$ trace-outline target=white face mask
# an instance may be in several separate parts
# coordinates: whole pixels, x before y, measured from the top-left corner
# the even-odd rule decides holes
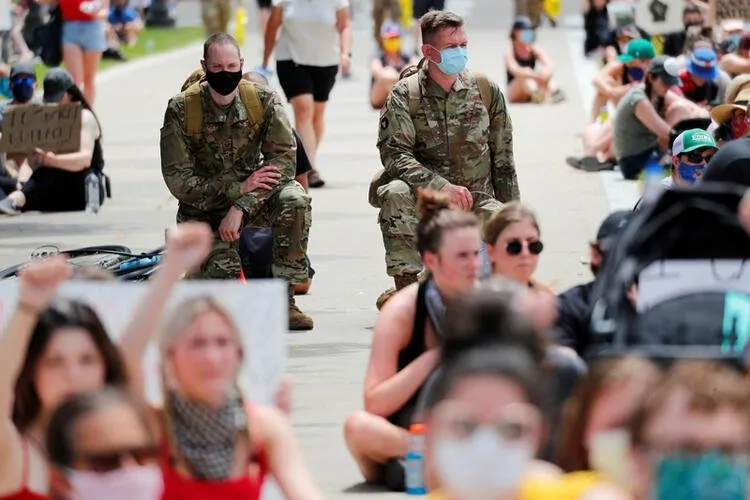
[[[485,426],[479,428],[465,439],[443,436],[436,437],[435,446],[435,459],[436,469],[442,483],[453,493],[463,498],[474,500],[492,500],[499,495],[511,493],[518,487],[527,468],[534,455],[533,446],[527,442],[508,442],[498,435],[496,430]]]
[[[74,470],[70,471],[68,479],[71,489],[69,496],[70,500],[160,500],[163,492],[163,479],[161,470],[157,464],[141,466],[130,466],[104,473]]]
[[[621,487],[629,490],[634,483],[635,476],[630,458],[630,435],[626,429],[618,428],[599,432],[593,436],[589,449],[589,466],[604,475]]]

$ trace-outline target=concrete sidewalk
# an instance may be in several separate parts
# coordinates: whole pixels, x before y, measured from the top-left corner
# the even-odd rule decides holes
[[[350,498],[360,488],[349,489],[359,482],[359,474],[346,449],[342,436],[342,423],[348,413],[362,407],[362,381],[370,343],[370,332],[376,319],[375,298],[390,282],[385,275],[382,241],[377,223],[377,211],[367,204],[368,181],[380,165],[375,145],[378,113],[368,108],[368,64],[372,49],[368,19],[362,16],[356,21],[354,77],[337,83],[329,108],[326,135],[320,153],[319,167],[328,184],[322,189],[313,191],[313,225],[309,250],[316,275],[310,295],[299,300],[302,309],[312,314],[317,325],[313,332],[287,336],[289,371],[295,379],[293,420],[308,461],[327,498]],[[0,265],[5,266],[24,260],[34,247],[53,243],[64,248],[96,244],[124,244],[141,250],[162,245],[165,228],[173,224],[176,207],[161,179],[159,156],[159,132],[167,99],[178,91],[186,76],[197,67],[201,54],[198,45],[172,55],[136,62],[106,76],[99,90],[97,109],[103,124],[106,171],[113,179],[114,200],[108,200],[100,214],[23,215],[15,218],[0,217]],[[559,106],[513,106],[511,111],[515,132],[515,149],[523,200],[538,212],[545,244],[538,279],[559,289],[589,279],[588,267],[581,265],[581,257],[587,255],[587,244],[609,206],[599,177],[569,169],[563,159],[579,148],[575,134],[583,127],[585,115],[564,30],[543,29],[539,39],[557,63],[559,83],[570,99]],[[495,0],[460,0],[453,4],[447,5],[469,15],[471,66],[490,75],[504,86],[505,79],[502,55],[507,45],[512,4]],[[256,65],[262,48],[256,34],[245,47],[246,69]],[[396,494],[376,493],[371,498],[386,498]]]

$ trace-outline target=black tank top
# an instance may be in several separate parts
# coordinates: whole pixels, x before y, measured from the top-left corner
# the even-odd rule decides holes
[[[535,66],[537,58],[532,48],[529,55],[526,59],[520,57],[514,49],[514,58],[520,67],[526,68],[535,69]],[[507,71],[507,82],[509,83],[514,80],[515,76],[510,73],[510,71]]]
[[[413,330],[412,336],[407,346],[400,352],[398,357],[397,368],[399,372],[424,353],[427,349],[425,341],[426,325],[429,320],[427,312],[426,297],[427,286],[428,280],[419,284]],[[388,419],[392,423],[407,430],[411,422],[414,410],[418,401],[422,388],[420,387],[408,401]]]

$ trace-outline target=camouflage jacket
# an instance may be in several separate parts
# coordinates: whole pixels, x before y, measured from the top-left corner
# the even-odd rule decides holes
[[[170,98],[164,118],[160,141],[162,174],[169,190],[179,202],[178,220],[200,220],[215,224],[234,205],[251,217],[256,214],[267,199],[273,196],[285,185],[294,179],[296,170],[296,142],[283,103],[272,90],[262,86],[255,86],[263,109],[263,122],[258,124],[249,123],[247,109],[238,94],[228,108],[221,108],[212,100],[205,81],[201,86],[203,109],[202,141],[198,142],[187,136],[185,129],[185,98],[183,93]],[[242,196],[240,184],[263,165],[277,166],[283,176],[271,190],[257,189]]]
[[[491,83],[492,95],[489,111],[483,103],[475,78],[468,72],[460,74],[451,91],[447,92],[429,78],[426,65],[418,71],[422,98],[419,109],[412,118],[409,111],[409,93],[405,78],[395,84],[381,113],[378,146],[382,163],[388,176],[401,179],[414,189],[421,187],[441,190],[448,183],[468,187],[476,201],[481,195],[493,197],[503,202],[519,199],[519,191],[513,156],[512,124],[503,94],[495,83]]]

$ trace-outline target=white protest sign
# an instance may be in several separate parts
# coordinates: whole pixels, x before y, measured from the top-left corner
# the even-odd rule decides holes
[[[684,0],[635,0],[635,20],[638,26],[648,32],[651,36],[669,33],[675,31],[684,31],[684,26],[682,20],[682,12],[686,4]]]
[[[723,292],[732,291],[750,294],[750,262],[746,260],[732,259],[721,259],[705,260],[671,260],[654,262],[642,271],[639,278],[636,308],[639,313],[647,310],[657,304],[670,299],[694,293],[707,292]]]
[[[170,313],[175,306],[187,299],[203,296],[212,296],[229,312],[238,328],[243,342],[244,356],[242,375],[245,389],[250,400],[259,404],[274,404],[276,391],[285,369],[285,337],[288,319],[286,282],[278,280],[255,280],[246,284],[233,281],[184,281],[176,284],[162,318]],[[120,336],[136,309],[148,285],[140,283],[114,282],[71,281],[63,284],[58,291],[58,296],[81,301],[89,305],[96,311],[109,334],[115,339]],[[158,331],[144,361],[144,368],[147,398],[153,404],[161,404],[161,388],[158,364]],[[0,281],[0,325],[5,326],[17,303],[18,280]]]

